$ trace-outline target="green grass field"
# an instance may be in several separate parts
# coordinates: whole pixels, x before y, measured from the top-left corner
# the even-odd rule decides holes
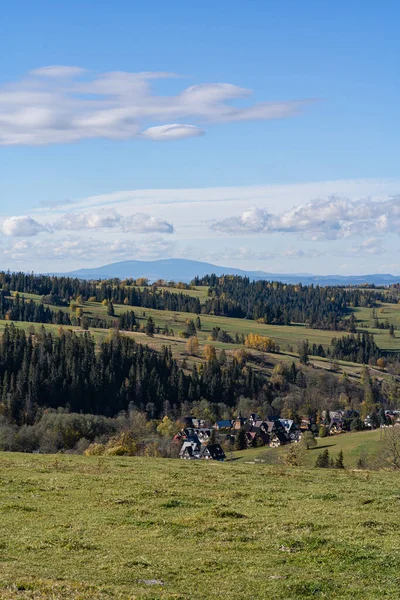
[[[281,347],[285,351],[292,347],[295,351],[298,344],[305,339],[309,340],[310,344],[322,344],[326,349],[331,343],[332,338],[348,334],[344,332],[337,332],[313,329],[301,324],[287,326],[267,325],[248,320],[209,315],[201,315],[202,329],[198,334],[200,344],[210,343],[208,339],[214,326],[226,330],[233,338],[236,333],[246,335],[250,333],[255,333],[273,338]],[[191,319],[195,320],[197,315],[190,313],[178,313],[138,307],[114,305],[116,316],[128,310],[134,310],[139,322],[144,324],[149,316],[153,318],[156,325],[162,328],[166,325],[173,330],[175,336],[184,329],[186,320]],[[387,330],[372,329],[372,309],[364,308],[356,308],[354,312],[358,323],[374,334],[377,345],[384,351],[400,351],[400,332],[395,331],[395,338],[390,337]],[[400,325],[400,305],[388,304],[380,304],[376,310],[379,320],[388,320],[395,325]],[[105,318],[107,313],[106,308],[99,303],[87,301],[83,307],[86,316]],[[190,295],[198,295],[202,300],[206,297],[208,287],[189,291]],[[24,294],[25,298],[32,299],[37,302],[41,302],[41,297],[33,294]],[[217,348],[232,349],[232,345],[215,342]],[[165,288],[172,292],[182,292],[173,288]],[[59,310],[59,307],[51,306],[52,310]],[[64,311],[69,312],[69,308],[63,308]],[[98,330],[93,331],[97,334]]]
[[[400,327],[400,304],[378,303],[375,309],[376,316],[380,322],[384,322],[387,320],[396,327]],[[372,327],[374,319],[373,320],[372,313],[373,309],[361,307],[363,308],[358,308],[352,309],[358,322],[368,327]]]
[[[399,568],[398,517],[400,486],[398,474],[273,467],[260,464],[242,464],[236,461],[222,463],[136,458],[109,458],[4,454],[0,455],[0,598],[9,600],[32,599],[50,600],[135,599],[218,599],[222,598],[292,600],[311,598],[363,600],[398,597],[400,578]]]
[[[305,467],[313,467],[319,453],[327,447],[330,456],[335,460],[341,450],[343,450],[345,466],[352,469],[356,468],[358,459],[364,449],[370,457],[375,454],[379,448],[380,443],[385,434],[385,430],[381,431],[379,429],[354,432],[331,436],[326,438],[318,438],[318,445],[305,453]],[[265,453],[271,457],[277,456],[282,460],[290,445],[277,448],[258,448],[234,452],[233,457],[239,462],[244,462],[256,460],[260,453]]]

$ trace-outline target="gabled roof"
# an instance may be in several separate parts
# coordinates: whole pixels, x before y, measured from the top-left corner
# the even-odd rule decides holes
[[[206,446],[202,449],[200,456],[202,458],[203,456],[208,454],[214,460],[224,460],[225,458],[225,454],[220,444],[214,444]]]
[[[183,443],[179,453],[179,456],[183,456],[184,454],[188,454],[189,456],[193,456],[194,454],[195,453],[200,451],[200,447],[201,447],[200,443],[199,443],[188,441],[183,442]]]
[[[282,444],[286,443],[288,442],[288,438],[285,431],[281,430],[276,430],[274,433],[277,438],[280,442]]]
[[[294,421],[290,419],[279,419],[280,422],[286,431],[289,432],[292,428],[294,425]]]

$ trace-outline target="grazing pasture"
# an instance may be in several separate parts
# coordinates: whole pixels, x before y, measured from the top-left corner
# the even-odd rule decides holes
[[[0,597],[8,600],[99,599],[215,599],[219,598],[293,600],[301,598],[336,598],[354,600],[398,597],[400,552],[397,527],[400,492],[398,474],[274,467],[259,464],[243,464],[237,461],[223,463],[122,457],[118,458],[0,454]]]
[[[331,436],[324,438],[317,438],[318,444],[305,453],[304,462],[306,467],[313,467],[319,453],[328,448],[330,458],[336,459],[341,450],[344,456],[344,463],[346,467],[353,469],[357,467],[357,462],[364,451],[370,458],[378,451],[380,443],[388,430],[375,429],[341,434]],[[274,456],[279,461],[283,461],[285,454],[292,446],[283,446],[278,448],[257,448],[241,451],[237,451],[233,453],[233,457],[239,462],[253,461],[263,454],[266,460],[274,460]]]

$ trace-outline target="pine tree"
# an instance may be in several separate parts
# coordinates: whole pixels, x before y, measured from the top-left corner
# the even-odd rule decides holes
[[[245,430],[241,427],[237,432],[235,438],[235,449],[238,450],[242,450],[247,449],[247,442]]]
[[[152,316],[148,317],[147,322],[145,328],[145,332],[147,336],[152,337],[154,336],[155,328],[154,321],[152,317],[150,317]]]
[[[343,452],[341,449],[335,461],[335,468],[338,469],[343,469],[345,468],[343,460]]]
[[[330,464],[330,460],[329,453],[328,449],[326,449],[321,453],[319,454],[316,460],[315,467],[322,468],[329,468]]]
[[[298,349],[299,359],[302,364],[307,365],[309,361],[309,352],[310,352],[308,340],[305,340],[299,344]]]

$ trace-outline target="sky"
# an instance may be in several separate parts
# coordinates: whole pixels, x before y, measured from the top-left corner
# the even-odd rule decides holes
[[[188,258],[233,267],[279,273],[352,274],[383,273],[400,274],[399,65],[400,42],[398,37],[399,1],[317,0],[164,1],[100,0],[57,2],[46,0],[18,0],[3,7],[0,46],[0,268],[41,272],[59,272],[133,259]]]

